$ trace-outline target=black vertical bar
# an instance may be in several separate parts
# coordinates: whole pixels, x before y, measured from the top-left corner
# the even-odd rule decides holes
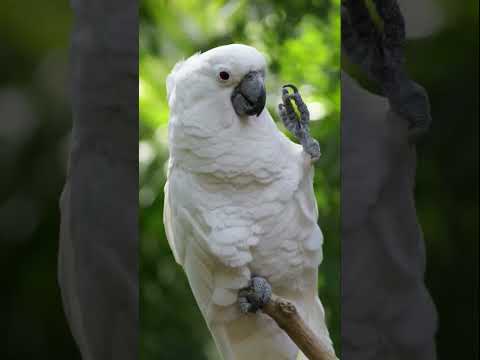
[[[62,218],[59,261],[59,279],[66,314],[73,334],[85,360],[137,359],[139,330],[138,317],[138,85],[138,2],[129,0],[70,0],[75,16],[71,48],[71,76],[73,125],[72,142],[67,180],[61,199]]]
[[[341,185],[342,293],[342,360],[387,359],[436,360],[434,338],[436,331],[436,310],[424,284],[425,254],[421,229],[417,219],[414,197],[416,162],[416,149],[408,140],[409,125],[407,120],[390,111],[387,99],[373,94],[363,88],[344,72],[342,78]]]
[[[437,312],[424,283],[425,268],[425,250],[421,228],[417,218],[414,193],[416,170],[416,143],[428,130],[430,123],[430,108],[426,91],[410,79],[404,67],[404,20],[396,1],[374,2],[384,27],[376,27],[364,1],[351,1],[345,0],[342,11],[342,53],[382,90],[382,96],[376,95],[364,88],[346,73],[342,73],[341,122],[341,160],[342,182],[341,186],[342,228],[342,347],[344,360],[385,359],[436,360],[435,336],[437,328]]]

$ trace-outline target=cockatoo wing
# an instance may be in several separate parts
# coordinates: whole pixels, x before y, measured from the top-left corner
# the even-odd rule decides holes
[[[216,317],[230,316],[223,313],[223,308],[236,303],[238,290],[247,286],[251,275],[247,265],[252,259],[249,242],[252,224],[249,219],[241,219],[236,212],[239,210],[224,203],[222,208],[219,204],[220,200],[215,198],[215,194],[208,196],[193,179],[194,175],[172,165],[170,169],[167,183],[165,187],[164,223],[168,241],[176,260],[185,270],[197,301],[208,323],[214,321]]]

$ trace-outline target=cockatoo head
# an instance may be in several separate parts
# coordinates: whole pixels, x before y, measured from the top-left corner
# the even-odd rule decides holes
[[[235,114],[240,118],[256,115],[260,115],[265,107],[266,99],[266,92],[264,83],[266,70],[266,64],[264,56],[253,47],[239,44],[232,44],[214,48],[204,53],[198,54],[176,65],[172,72],[167,79],[167,91],[170,109],[174,111],[181,111],[180,107],[184,108],[194,106],[209,110],[210,115],[221,112],[223,116],[228,117]]]

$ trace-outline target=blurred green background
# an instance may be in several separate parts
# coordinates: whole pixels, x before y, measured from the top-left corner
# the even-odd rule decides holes
[[[266,55],[269,67],[267,78],[268,106],[272,115],[278,120],[276,109],[280,99],[280,86],[286,83],[297,84],[312,113],[312,133],[319,140],[323,155],[317,166],[315,178],[315,189],[319,210],[319,221],[325,236],[324,254],[325,259],[320,269],[319,290],[334,343],[339,350],[340,296],[339,186],[339,110],[340,86],[339,81],[340,59],[340,1],[253,1],[147,0],[142,2],[140,36],[140,152],[141,316],[141,359],[219,359],[181,268],[175,263],[165,237],[162,219],[163,207],[163,188],[165,181],[165,163],[168,157],[167,138],[168,110],[165,89],[165,78],[176,62],[195,53],[228,43],[244,43],[255,47]]]

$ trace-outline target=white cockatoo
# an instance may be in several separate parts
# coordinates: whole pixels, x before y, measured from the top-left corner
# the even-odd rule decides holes
[[[234,44],[219,47],[191,57],[177,64],[167,79],[167,93],[170,110],[169,129],[169,145],[170,155],[165,193],[164,221],[168,241],[176,260],[184,269],[196,300],[224,360],[292,360],[302,356],[297,347],[270,317],[260,312],[253,313],[261,304],[240,307],[238,299],[239,290],[252,285],[252,279],[266,279],[274,293],[293,302],[302,316],[322,341],[325,348],[333,354],[333,349],[325,321],[323,308],[317,294],[317,271],[322,258],[322,233],[317,223],[318,214],[313,187],[313,163],[320,155],[318,144],[308,133],[308,111],[296,90],[292,95],[284,88],[280,114],[287,128],[297,136],[303,146],[294,143],[279,131],[265,106],[266,94],[264,83],[266,64],[264,56],[254,48],[245,45]],[[291,101],[296,102],[302,121],[296,121]]]

